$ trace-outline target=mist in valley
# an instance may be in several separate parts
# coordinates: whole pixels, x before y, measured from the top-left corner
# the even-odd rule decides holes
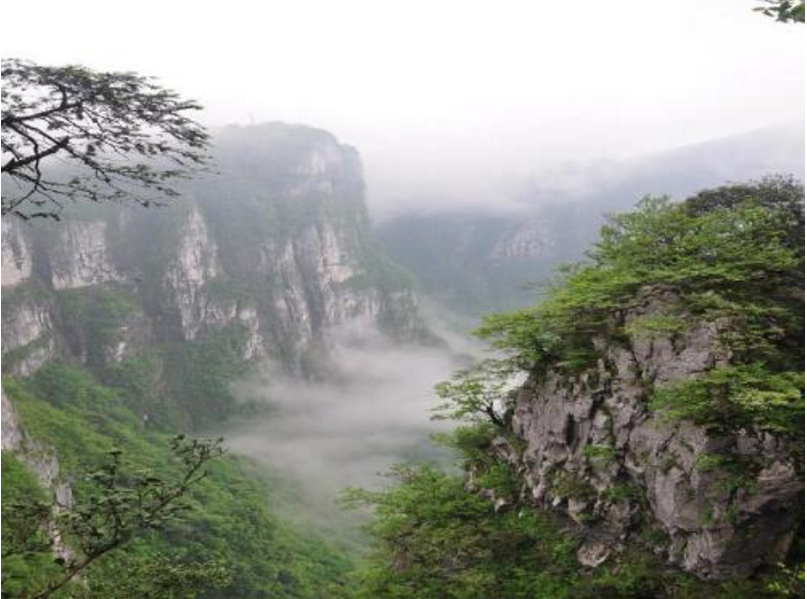
[[[455,370],[468,365],[482,351],[480,347],[428,310],[431,330],[441,332],[446,343],[437,345],[402,345],[383,335],[371,322],[355,321],[333,328],[328,337],[328,374],[318,380],[285,374],[277,364],[264,363],[253,374],[233,385],[240,400],[258,407],[249,419],[223,431],[231,451],[248,456],[264,466],[297,492],[300,504],[288,511],[288,517],[299,517],[304,524],[327,528],[351,526],[351,519],[337,503],[342,491],[349,487],[378,488],[387,482],[386,474],[393,464],[412,461],[450,462],[450,453],[430,440],[430,433],[451,429],[448,423],[430,419],[438,402],[433,390],[435,384],[448,378]]]
[[[11,456],[40,470],[52,447],[55,471],[36,474],[47,494],[82,492],[81,477],[95,470],[107,446],[144,472],[175,458],[169,438],[222,437],[226,455],[193,481],[193,518],[150,535],[134,552],[200,559],[199,597],[346,598],[375,575],[389,577],[393,596],[417,590],[406,570],[445,577],[433,596],[510,597],[503,589],[529,583],[525,598],[579,583],[635,584],[614,551],[660,560],[658,570],[635,568],[653,584],[677,590],[673,565],[712,582],[745,560],[749,576],[794,542],[790,504],[803,504],[803,459],[790,456],[790,412],[711,410],[715,419],[675,424],[663,411],[700,396],[683,385],[756,382],[763,365],[772,383],[748,393],[754,401],[787,386],[782,405],[805,394],[790,390],[791,331],[804,327],[789,302],[804,292],[792,287],[785,253],[795,234],[744,209],[780,210],[767,193],[803,208],[805,83],[802,27],[759,14],[761,0],[676,0],[460,2],[283,1],[215,7],[144,0],[114,23],[97,21],[88,6],[45,0],[35,28],[11,27],[3,36],[18,75],[43,66],[69,78],[67,87],[54,74],[4,95],[4,183],[27,181],[32,214],[3,212],[3,372],[20,415]],[[115,100],[114,85],[70,104],[67,93],[77,67],[106,76],[139,75],[181,112],[193,111],[189,167],[153,174],[137,160],[167,162],[163,143],[96,144],[111,133],[56,135],[74,118],[79,132],[99,124],[83,104]],[[491,394],[470,385],[451,398],[480,421],[458,433],[455,451],[435,442],[435,435],[456,430],[458,422],[436,419],[437,385],[483,359],[504,354],[520,369]],[[159,192],[157,202],[136,200],[129,182],[109,196],[72,196],[77,138],[91,179],[115,189],[97,159]],[[609,216],[639,209],[641,247],[606,234],[617,258],[600,259],[595,245]],[[439,509],[348,509],[341,498],[352,488],[406,493],[405,502]],[[439,478],[413,493],[389,473],[401,463],[439,465]],[[96,593],[96,580],[118,583],[115,567],[63,575]],[[136,102],[112,102],[124,141],[132,133],[121,114],[144,112]],[[495,349],[472,334],[489,314],[517,312],[487,321]],[[676,200],[657,214],[639,202],[650,195]],[[59,180],[55,199],[41,182],[40,161]],[[203,588],[218,563],[227,569],[220,588]],[[713,188],[702,215],[685,200]],[[45,150],[22,128],[27,120],[48,143]],[[47,523],[55,547],[70,535]],[[780,499],[753,494],[778,484]],[[387,538],[365,525],[374,522],[392,531]],[[670,536],[664,547],[649,538],[658,531]],[[54,507],[53,517],[68,516],[72,505]],[[162,178],[177,178],[176,190],[161,187]],[[14,493],[31,495],[22,476]],[[47,549],[43,565],[61,567]],[[553,286],[562,290],[536,310]],[[549,513],[553,526],[531,517]]]

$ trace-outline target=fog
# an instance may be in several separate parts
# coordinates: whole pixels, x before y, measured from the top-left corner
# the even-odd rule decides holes
[[[37,28],[7,27],[2,38],[2,56],[19,56],[48,64],[81,63],[97,69],[132,70],[151,75],[206,106],[200,118],[210,126],[280,120],[325,128],[360,150],[365,164],[370,208],[379,219],[405,210],[497,206],[511,210],[526,177],[569,179],[569,174],[588,170],[591,161],[623,161],[802,118],[805,86],[803,27],[781,24],[752,11],[757,0],[640,0],[559,2],[555,0],[400,2],[304,0],[218,4],[142,1],[135,7],[86,0],[37,2]],[[27,23],[30,7],[16,2],[5,7],[6,23]]]
[[[473,168],[457,165],[455,169],[443,165],[439,173],[426,172],[426,178],[412,177],[405,181],[399,178],[410,174],[403,170],[399,175],[369,171],[370,206],[377,224],[407,214],[429,215],[436,213],[483,213],[501,215],[535,215],[543,206],[562,204],[589,204],[595,211],[629,207],[645,195],[667,194],[679,199],[708,187],[755,179],[772,174],[789,174],[803,180],[805,156],[804,121],[794,118],[789,122],[653,153],[625,158],[612,157],[558,161],[554,164],[527,163],[526,157],[511,161],[509,170],[497,169],[490,165]]]
[[[448,457],[429,440],[429,433],[446,429],[446,424],[430,420],[437,402],[432,387],[471,359],[471,353],[480,351],[462,336],[452,334],[438,324],[431,325],[457,343],[452,347],[400,346],[378,332],[370,323],[355,321],[332,330],[329,337],[332,375],[323,380],[313,381],[285,375],[271,363],[264,364],[260,371],[235,385],[236,394],[244,401],[254,402],[263,408],[255,417],[224,432],[231,451],[249,456],[283,477],[284,483],[295,487],[305,505],[305,521],[321,525],[341,516],[335,502],[343,488],[356,486],[374,488],[385,482],[383,476],[393,464],[411,460],[443,460]]]

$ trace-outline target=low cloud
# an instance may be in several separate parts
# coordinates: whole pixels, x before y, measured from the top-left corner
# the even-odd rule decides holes
[[[436,383],[449,377],[452,372],[468,363],[475,348],[459,335],[451,338],[463,344],[455,349],[446,348],[404,347],[394,343],[366,323],[354,323],[333,330],[329,342],[333,365],[328,380],[310,381],[285,375],[274,365],[266,364],[256,373],[234,386],[238,396],[266,407],[259,415],[225,432],[230,451],[248,456],[280,475],[300,492],[306,519],[315,525],[317,519],[330,520],[340,517],[334,502],[346,487],[376,488],[384,482],[382,475],[391,465],[405,461],[445,459],[446,453],[429,441],[430,433],[448,428],[449,424],[431,420],[432,410],[437,403],[433,388]]]

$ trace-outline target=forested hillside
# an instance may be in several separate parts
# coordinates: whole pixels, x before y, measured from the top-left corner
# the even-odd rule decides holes
[[[614,216],[603,229],[586,262],[565,270],[563,278],[535,308],[490,316],[477,332],[507,357],[482,362],[438,387],[444,416],[461,421],[454,433],[439,439],[456,450],[462,475],[430,465],[404,465],[394,471],[399,483],[382,492],[353,491],[352,500],[375,508],[375,551],[361,578],[364,597],[480,598],[689,597],[791,597],[803,592],[804,408],[803,347],[804,189],[799,183],[777,178],[705,191],[677,204],[663,197],[643,199],[634,212]],[[517,386],[513,377],[523,371],[529,378]]]
[[[329,369],[328,329],[352,321],[378,329],[394,343],[416,343],[430,339],[419,317],[406,273],[387,260],[370,233],[358,154],[323,131],[277,123],[250,128],[228,128],[216,134],[216,173],[187,185],[184,198],[170,207],[150,209],[112,205],[75,205],[56,222],[3,219],[3,461],[4,549],[3,592],[10,597],[26,597],[59,570],[46,545],[29,554],[14,543],[37,529],[16,531],[11,523],[24,512],[16,502],[33,493],[46,502],[54,495],[68,512],[98,490],[88,476],[100,471],[120,451],[122,484],[139,471],[150,470],[167,481],[180,475],[181,463],[170,449],[175,433],[203,434],[253,409],[237,401],[230,384],[267,359],[296,377],[315,377]],[[226,455],[210,462],[210,475],[191,490],[188,515],[176,526],[135,539],[123,552],[98,561],[86,574],[88,596],[108,597],[113,584],[117,597],[157,596],[148,579],[153,571],[204,597],[308,597],[341,596],[350,562],[343,551],[281,522],[277,514],[296,510],[298,502],[287,482],[244,459]],[[69,553],[78,551],[69,538],[60,541]],[[119,581],[122,572],[132,572],[131,580]]]
[[[803,599],[805,595],[805,137],[804,0],[695,0],[399,2],[304,0],[219,4],[140,0],[137,4],[44,0],[5,4],[0,103],[0,231],[1,599]]]

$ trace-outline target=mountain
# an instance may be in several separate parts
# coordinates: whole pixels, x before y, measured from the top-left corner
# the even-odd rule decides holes
[[[478,331],[496,353],[437,387],[443,416],[458,421],[454,432],[439,438],[456,452],[455,469],[441,469],[431,464],[408,464],[393,471],[397,483],[380,493],[355,494],[356,500],[375,508],[375,549],[361,575],[364,597],[395,596],[399,588],[420,599],[443,598],[448,587],[454,596],[554,599],[717,597],[727,599],[802,596],[804,581],[804,187],[789,180],[769,180],[753,185],[739,184],[703,191],[681,202],[658,197],[619,217],[590,251],[590,262],[574,270],[535,307],[488,317]]]
[[[79,474],[101,466],[107,448],[119,447],[134,466],[154,469],[171,462],[170,432],[211,430],[246,408],[237,402],[230,384],[256,364],[271,361],[290,377],[317,378],[329,370],[329,329],[358,322],[397,344],[432,341],[421,320],[408,275],[385,256],[369,228],[360,155],[327,132],[302,126],[271,123],[252,127],[228,127],[214,133],[214,173],[185,187],[184,197],[161,209],[106,205],[68,205],[58,222],[2,219],[2,322],[4,499],[39,485],[71,506]],[[239,457],[221,459],[192,498],[200,510],[178,533],[181,543],[152,535],[134,545],[131,555],[152,555],[156,549],[225,562],[232,580],[219,596],[340,597],[347,558],[338,551],[282,523],[270,508],[296,503],[282,483]],[[11,565],[3,574],[25,578]]]
[[[745,181],[776,173],[791,174],[803,180],[804,151],[803,126],[779,126],[684,147],[668,152],[627,161],[602,161],[565,166],[539,175],[503,210],[498,210],[494,196],[486,210],[422,212],[406,214],[381,222],[377,228],[378,235],[393,258],[414,273],[424,293],[473,317],[489,312],[512,309],[532,305],[541,292],[539,284],[547,281],[559,263],[580,260],[585,248],[595,240],[606,213],[630,210],[642,196],[668,194],[674,197],[684,197],[701,189],[730,182]]]
[[[270,358],[282,364],[287,371],[311,375],[327,361],[326,332],[330,327],[353,320],[367,320],[399,340],[413,340],[423,333],[406,273],[388,260],[373,239],[364,202],[361,166],[357,152],[324,131],[276,123],[249,128],[229,127],[216,135],[216,175],[190,185],[187,199],[172,206],[150,210],[119,206],[71,207],[59,222],[3,220],[3,344],[5,372],[27,376],[56,356],[75,360],[100,373],[154,348],[186,348],[232,342],[237,358],[248,362]],[[182,409],[193,417],[196,408],[189,404]]]

